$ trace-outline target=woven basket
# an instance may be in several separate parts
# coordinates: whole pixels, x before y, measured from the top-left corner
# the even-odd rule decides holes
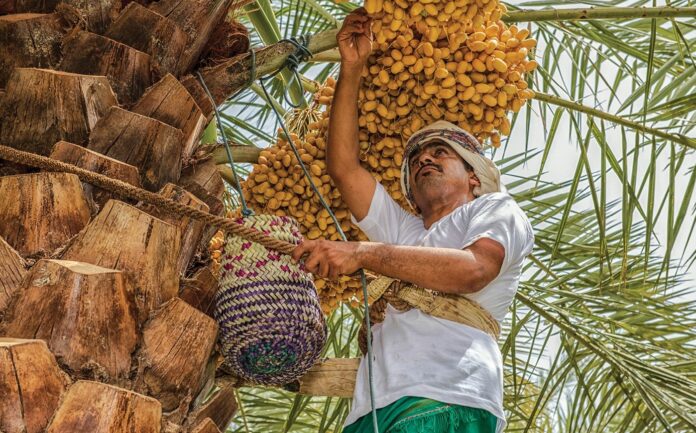
[[[319,356],[326,339],[326,326],[314,284],[310,274],[288,256],[232,235],[227,235],[222,259],[221,284],[216,297],[215,317],[220,327],[220,342],[227,367],[240,378],[263,385],[283,385],[298,379],[312,366]],[[290,218],[267,215],[260,215],[238,220],[245,225],[254,228],[275,238],[298,244],[301,239],[298,222]]]

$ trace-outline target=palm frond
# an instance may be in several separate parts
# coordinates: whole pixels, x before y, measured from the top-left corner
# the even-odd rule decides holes
[[[696,304],[688,291],[686,273],[696,260],[693,244],[696,176],[692,131],[696,123],[694,88],[696,84],[693,38],[696,22],[692,17],[669,18],[633,17],[624,19],[586,21],[546,20],[527,24],[540,42],[534,54],[541,67],[529,85],[543,95],[512,118],[513,133],[493,155],[504,173],[506,186],[531,219],[536,231],[535,248],[526,265],[517,298],[504,325],[505,405],[509,423],[507,431],[534,432],[681,432],[696,429]],[[338,432],[349,410],[348,400],[299,397],[283,390],[246,388],[239,391],[242,407],[229,432]],[[355,3],[336,4],[328,0],[268,0],[248,6],[275,18],[273,39],[334,29]],[[264,101],[251,89],[224,105],[223,125],[233,141],[262,147],[273,144],[277,124],[265,102],[285,107],[282,97],[287,81],[273,80],[271,94],[275,101]],[[363,313],[345,304],[329,318],[329,339],[325,356],[357,356],[355,338]],[[528,8],[636,7],[653,6],[648,0],[564,2],[537,0],[508,5],[512,14]],[[331,62],[305,65],[299,71],[308,78],[321,82],[337,68]],[[247,23],[260,26],[251,34],[256,44],[269,42],[269,23],[248,17]],[[670,1],[672,7],[693,7],[692,1]]]

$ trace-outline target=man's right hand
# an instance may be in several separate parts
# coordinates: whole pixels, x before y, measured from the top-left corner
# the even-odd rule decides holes
[[[364,8],[359,8],[347,15],[342,26],[337,35],[338,46],[341,57],[341,64],[342,68],[348,67],[361,69],[366,63],[372,49],[372,42],[371,19]]]
[[[341,69],[334,93],[330,116],[326,156],[327,170],[353,215],[359,220],[363,219],[368,213],[376,186],[375,178],[361,165],[359,159],[358,100],[362,70],[365,66],[370,55],[372,47],[371,19],[362,7],[348,15],[337,35],[337,39],[341,58]]]

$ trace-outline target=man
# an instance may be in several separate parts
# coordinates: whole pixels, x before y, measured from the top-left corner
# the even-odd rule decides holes
[[[401,208],[359,163],[357,100],[361,71],[371,51],[370,20],[361,9],[347,17],[337,37],[342,61],[331,114],[327,153],[327,168],[359,226],[373,242],[304,241],[293,254],[296,260],[306,254],[305,264],[309,271],[323,277],[335,278],[362,268],[436,291],[464,296],[475,301],[492,315],[498,323],[502,322],[517,289],[523,259],[531,250],[533,242],[532,229],[525,215],[510,196],[500,191],[499,170],[480,152],[480,145],[474,137],[449,122],[437,122],[415,133],[407,142],[402,169],[402,187],[418,217]],[[415,308],[403,313],[388,306],[384,322],[373,327],[373,336],[375,400],[381,433],[455,433],[499,433],[504,427],[502,358],[495,339],[476,328],[429,315]],[[372,433],[367,365],[364,359],[359,368],[352,409],[346,421],[345,433]]]

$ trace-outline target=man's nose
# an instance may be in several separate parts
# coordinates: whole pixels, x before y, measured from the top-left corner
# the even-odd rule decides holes
[[[428,152],[423,152],[418,158],[418,162],[420,167],[428,163],[432,163],[434,161],[432,155],[431,156]]]

